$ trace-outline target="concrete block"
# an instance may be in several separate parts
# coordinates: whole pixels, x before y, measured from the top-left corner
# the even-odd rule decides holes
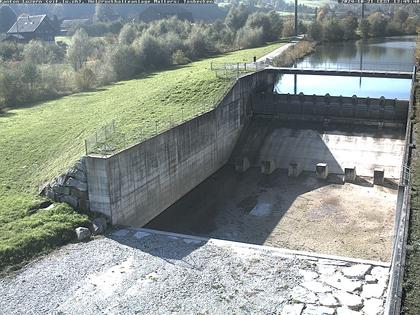
[[[261,173],[267,175],[273,173],[276,168],[275,164],[273,160],[264,160],[266,161],[261,161]]]
[[[244,158],[237,158],[235,161],[235,171],[240,172],[244,172],[249,169],[250,165],[249,159],[246,157],[242,157]]]
[[[383,185],[384,183],[384,169],[374,169],[374,176],[373,181],[374,185]]]
[[[288,170],[288,176],[291,177],[298,177],[302,171],[301,165],[300,164],[295,162],[291,162],[289,165]]]
[[[356,179],[356,168],[355,166],[353,167],[348,167],[344,168],[344,177],[345,182],[354,182]]]
[[[316,166],[316,174],[317,178],[322,179],[326,179],[328,176],[328,167],[327,163],[318,163]]]

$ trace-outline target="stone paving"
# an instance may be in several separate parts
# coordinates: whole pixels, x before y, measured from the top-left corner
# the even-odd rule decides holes
[[[0,314],[44,314],[48,313],[71,314],[275,314],[319,315],[324,314],[342,315],[347,314],[383,314],[388,278],[389,264],[309,253],[214,239],[207,239],[178,234],[161,232],[144,229],[116,229],[109,234],[86,243],[70,244],[31,264],[16,274],[0,279]]]

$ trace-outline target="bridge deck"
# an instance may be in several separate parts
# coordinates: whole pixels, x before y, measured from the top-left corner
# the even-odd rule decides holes
[[[413,74],[410,72],[383,71],[363,70],[355,70],[333,69],[315,69],[297,68],[275,67],[270,67],[269,69],[285,74],[322,75],[340,76],[367,77],[390,78],[411,79]]]

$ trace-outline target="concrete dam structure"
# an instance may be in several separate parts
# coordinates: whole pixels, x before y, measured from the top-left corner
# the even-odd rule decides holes
[[[142,142],[109,156],[87,156],[84,161],[90,210],[104,214],[115,225],[147,228],[138,233],[168,233],[172,239],[195,237],[246,243],[250,246],[263,245],[305,256],[309,261],[328,257],[333,260],[357,261],[357,263],[389,266],[389,272],[380,284],[380,303],[387,312],[396,309],[401,289],[401,268],[404,255],[409,198],[409,186],[407,177],[411,148],[411,116],[414,96],[412,90],[410,101],[380,98],[346,97],[335,95],[276,94],[274,88],[280,69],[269,68],[239,78],[214,109],[204,114]],[[353,291],[368,301],[364,289]]]

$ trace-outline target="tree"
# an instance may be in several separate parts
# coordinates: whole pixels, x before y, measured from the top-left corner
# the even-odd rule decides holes
[[[343,39],[344,35],[344,31],[342,26],[336,18],[328,18],[330,19],[325,19],[323,23],[323,40],[328,41],[338,41]]]
[[[132,23],[126,23],[122,28],[119,34],[119,43],[121,44],[128,45],[132,44],[136,37],[136,31],[134,25],[130,24]]]
[[[401,8],[399,8],[395,14],[394,16],[394,20],[401,25],[404,23],[405,23],[409,16],[409,13],[405,10]]]
[[[231,28],[235,30],[237,30],[244,26],[247,20],[249,13],[245,6],[245,5],[242,4],[237,7],[238,6],[232,6],[229,11],[225,19],[225,23]]]
[[[310,36],[314,41],[318,41],[322,40],[322,32],[323,32],[321,23],[317,22],[319,21],[315,21],[311,24],[309,32]]]
[[[261,45],[263,42],[263,31],[262,27],[256,28],[250,28],[245,26],[239,30],[238,30],[237,34],[236,43],[239,48],[246,48],[255,47]]]
[[[113,19],[114,15],[113,9],[112,9],[111,5],[103,4],[98,4],[95,6],[94,21],[105,22],[110,21]]]
[[[295,33],[294,26],[294,22],[291,20],[287,20],[284,24],[282,32],[283,37],[289,37],[294,35]]]
[[[370,33],[374,36],[384,36],[386,33],[387,20],[381,12],[375,12],[368,17],[368,19],[370,26]]]
[[[0,9],[0,33],[6,33],[16,21],[17,17],[14,11],[8,6],[1,6]]]
[[[271,41],[276,39],[278,38],[274,38],[269,17],[265,14],[261,12],[257,12],[248,16],[248,18],[245,25],[245,28],[250,29],[256,29],[261,28],[262,30],[262,40],[265,41]]]
[[[344,17],[345,18],[341,20],[342,27],[344,31],[344,37],[343,35],[344,40],[347,40],[352,39],[356,37],[356,30],[358,26],[358,22],[356,17],[352,14],[348,14],[348,15]]]
[[[363,39],[367,39],[369,36],[370,28],[370,24],[368,20],[366,19],[362,19],[359,24],[359,31]]]
[[[33,90],[36,83],[39,78],[39,73],[36,65],[32,63],[29,61],[25,61],[22,65],[21,63],[20,69],[22,77],[22,82],[28,85],[29,91]]]
[[[67,56],[70,63],[73,68],[77,71],[83,67],[87,60],[91,52],[91,48],[92,48],[90,40],[87,34],[83,29],[79,29],[72,37],[72,42],[67,52]]]
[[[268,15],[271,26],[272,37],[274,41],[282,36],[283,25],[283,22],[280,16],[277,12],[273,11],[270,11]]]

